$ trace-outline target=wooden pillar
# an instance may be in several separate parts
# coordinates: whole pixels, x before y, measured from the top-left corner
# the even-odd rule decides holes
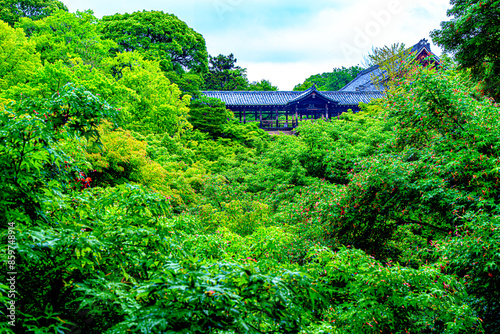
[[[262,108],[263,107],[259,108],[259,116],[260,126],[262,129]]]
[[[243,123],[246,124],[246,110],[243,110]]]
[[[326,119],[327,121],[329,117],[328,110],[329,112],[328,108],[328,105],[327,103],[325,109],[326,107]]]
[[[275,112],[276,126],[277,127],[279,127],[278,111],[278,110],[276,107]]]

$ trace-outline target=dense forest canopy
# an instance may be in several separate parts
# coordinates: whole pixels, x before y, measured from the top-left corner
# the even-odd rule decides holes
[[[24,2],[4,1],[0,13],[18,16],[0,23],[0,212],[2,268],[0,276],[0,332],[5,333],[499,333],[500,322],[500,106],[490,92],[495,75],[470,69],[460,56],[440,67],[424,67],[411,61],[402,62],[383,98],[361,106],[361,113],[348,112],[332,120],[303,121],[295,136],[272,136],[260,129],[257,122],[240,124],[220,100],[202,97],[201,89],[254,89],[275,90],[267,80],[249,84],[244,69],[237,66],[234,55],[208,56],[203,37],[173,14],[147,11],[96,18],[91,11],[70,13],[57,1]],[[307,79],[297,90],[313,84],[333,91],[362,69],[352,66]],[[495,8],[492,1],[472,2],[472,8]],[[27,4],[38,8],[29,13],[11,12]],[[465,1],[452,1],[453,10],[461,15]],[[467,22],[485,19],[479,9]]]

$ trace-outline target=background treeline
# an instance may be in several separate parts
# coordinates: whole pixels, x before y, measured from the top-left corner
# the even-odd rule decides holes
[[[234,56],[208,57],[203,37],[173,15],[150,11],[114,15],[98,20],[89,12],[68,13],[61,3],[52,1],[26,2],[3,1],[0,28],[0,216],[3,266],[0,278],[0,331],[8,333],[325,333],[496,333],[500,327],[500,187],[500,107],[492,97],[490,81],[478,81],[477,73],[451,61],[438,68],[423,68],[410,61],[403,64],[405,75],[390,78],[386,97],[363,106],[360,114],[346,113],[331,121],[302,122],[295,136],[270,136],[253,124],[239,124],[219,100],[203,98],[190,100],[209,80],[211,73],[245,74],[236,67]],[[16,270],[16,299],[8,299],[7,267]],[[8,325],[9,300],[16,302],[16,327]],[[9,248],[9,236],[8,227],[15,230],[15,249]],[[240,81],[227,79],[221,89]]]
[[[299,84],[294,87],[294,91],[302,91],[307,89],[315,85],[318,90],[323,91],[336,91],[341,89],[351,81],[356,78],[358,74],[364,69],[358,66],[353,66],[348,68],[343,67],[341,68],[334,68],[332,72],[327,72],[320,74],[313,75],[308,78],[301,84]]]

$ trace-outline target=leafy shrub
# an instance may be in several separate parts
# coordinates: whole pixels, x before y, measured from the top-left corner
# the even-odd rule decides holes
[[[102,141],[102,148],[88,147],[87,158],[95,169],[92,175],[94,179],[94,184],[102,186],[109,185],[115,185],[129,182],[133,182],[145,185],[167,196],[174,197],[179,205],[196,199],[195,190],[191,188],[191,183],[200,189],[204,171],[194,168],[187,168],[186,164],[181,162],[165,162],[161,164],[151,159],[148,154],[148,142],[136,139],[131,131],[120,129],[112,130],[110,123],[104,123],[99,129],[100,137]]]
[[[255,201],[250,202],[237,200],[232,200],[232,201],[220,203],[220,211],[209,205],[203,206],[201,209],[201,214],[206,225],[205,229],[208,231],[214,231],[218,228],[225,228],[232,232],[242,236],[246,236],[251,234],[260,227],[266,226],[269,220],[269,207],[265,204]]]
[[[220,330],[252,333],[271,332],[297,332],[311,322],[311,313],[305,311],[296,296],[312,299],[317,298],[315,294],[305,295],[302,291],[311,283],[302,273],[286,272],[280,275],[263,274],[257,267],[245,267],[228,263],[222,264],[208,264],[192,259],[174,260],[165,263],[160,273],[156,274],[149,282],[137,283],[132,286],[120,285],[110,286],[99,280],[81,287],[88,297],[88,304],[94,304],[113,297],[128,303],[123,309],[126,314],[125,318],[110,329],[108,333],[121,333],[128,330],[135,333],[144,332],[172,331],[181,332],[216,332]],[[103,293],[113,287],[113,293]]]
[[[218,99],[210,98],[204,96],[197,99],[192,100],[190,106],[190,114],[189,120],[195,129],[211,134],[214,138],[223,135],[223,125],[227,123],[230,119],[234,118],[234,114],[229,110],[226,109],[224,103]]]
[[[361,251],[344,247],[335,253],[327,249],[312,250],[309,256],[316,263],[308,265],[319,277],[314,286],[328,297],[332,307],[324,311],[323,317],[345,333],[355,333],[364,332],[368,333],[391,332],[429,332],[433,331],[446,332],[481,332],[482,328],[481,323],[475,313],[467,303],[468,296],[464,291],[464,287],[454,276],[442,274],[440,270],[428,265],[418,269],[402,267],[397,263],[383,265]]]
[[[436,245],[436,250],[440,257],[440,263],[443,272],[456,275],[461,278],[471,295],[469,301],[470,305],[480,314],[484,322],[484,326],[487,331],[495,332],[500,323],[499,313],[500,307],[499,301],[500,281],[500,254],[497,249],[500,241],[500,224],[498,216],[494,217],[483,214],[469,215],[466,223],[458,228],[444,240]]]
[[[59,141],[72,136],[84,136],[89,140],[98,140],[97,125],[104,117],[113,118],[114,112],[110,106],[83,88],[76,88],[71,85],[66,85],[50,99],[37,100],[27,99],[11,105],[0,114],[0,161],[2,181],[0,185],[1,189],[2,217],[7,221],[35,221],[45,214],[41,209],[43,198],[49,194],[55,194],[71,186],[79,175],[78,165],[71,165],[71,156],[62,151]]]

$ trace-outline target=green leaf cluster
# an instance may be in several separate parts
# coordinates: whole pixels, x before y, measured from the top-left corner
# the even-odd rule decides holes
[[[308,78],[301,84],[296,85],[293,90],[296,91],[302,91],[306,90],[316,84],[316,88],[320,91],[336,91],[340,89],[354,79],[355,79],[359,72],[360,72],[364,69],[356,65],[348,68],[343,67],[339,68],[334,68],[332,72],[325,72],[321,74],[312,75]]]

